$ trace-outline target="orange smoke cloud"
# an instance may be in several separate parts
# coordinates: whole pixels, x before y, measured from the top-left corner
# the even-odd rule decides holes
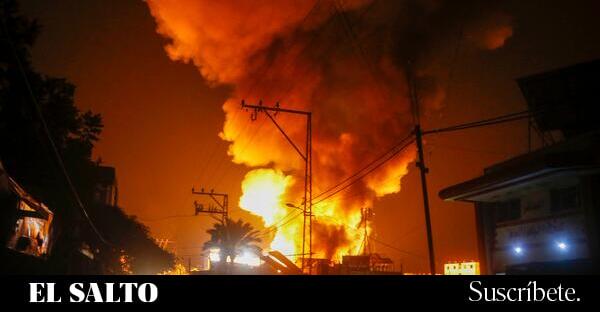
[[[437,1],[396,1],[346,0],[214,1],[210,0],[182,1],[147,0],[150,10],[157,22],[157,31],[171,40],[165,50],[173,60],[193,63],[209,83],[233,86],[233,94],[223,105],[225,121],[220,137],[230,143],[229,152],[234,162],[251,167],[270,167],[251,171],[242,183],[243,195],[240,201],[240,207],[263,217],[266,227],[276,224],[294,209],[280,205],[283,199],[297,204],[303,201],[302,183],[292,183],[291,176],[303,179],[304,162],[272,124],[262,116],[252,125],[248,113],[241,110],[240,103],[242,99],[252,103],[262,100],[265,105],[271,106],[278,102],[282,107],[310,111],[313,117],[313,181],[315,195],[348,176],[411,133],[413,122],[406,84],[406,66],[410,59],[420,87],[420,99],[425,111],[442,107],[444,95],[439,78],[446,75],[431,69],[430,63],[437,58],[431,48],[441,36],[465,23],[451,2]],[[402,178],[415,157],[414,147],[410,147],[370,175],[339,194],[314,206],[315,221],[313,243],[317,257],[338,258],[343,254],[359,252],[362,240],[361,231],[355,231],[361,224],[361,208],[372,206],[374,198],[400,191]],[[271,247],[298,254],[301,238],[301,224],[299,219],[277,230]],[[303,147],[306,135],[304,118],[287,114],[274,116],[297,145]],[[511,36],[498,30],[491,32],[501,39],[493,39],[488,46],[495,47]]]
[[[500,48],[505,45],[506,42],[513,34],[512,18],[510,16],[503,14],[495,14],[487,20],[481,22],[481,24],[476,27],[468,34],[476,43],[481,49],[494,50]]]

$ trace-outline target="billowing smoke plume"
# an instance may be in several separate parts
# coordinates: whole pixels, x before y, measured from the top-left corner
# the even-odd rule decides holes
[[[447,75],[447,58],[458,42],[485,50],[498,49],[512,34],[512,20],[486,1],[398,0],[320,0],[220,0],[147,0],[151,11],[157,21],[159,33],[171,39],[165,50],[173,60],[193,63],[210,84],[233,86],[233,93],[222,107],[227,117],[220,137],[230,143],[229,152],[234,162],[244,164],[251,168],[268,167],[274,170],[266,175],[285,182],[274,198],[279,211],[265,212],[258,208],[247,208],[248,196],[239,203],[241,207],[263,215],[267,226],[289,209],[282,202],[302,203],[302,183],[291,183],[286,175],[302,180],[304,163],[273,126],[261,116],[254,124],[250,124],[249,113],[241,110],[240,103],[242,99],[255,104],[260,100],[269,107],[279,102],[281,107],[313,111],[313,154],[314,190],[316,194],[352,174],[382,152],[408,135],[414,126],[406,79],[408,64],[417,82],[422,115],[441,109],[444,99],[444,79]],[[361,208],[371,205],[375,197],[400,191],[401,181],[415,155],[414,147],[410,147],[369,176],[340,194],[314,207],[316,216],[314,244],[318,256],[331,258],[347,252],[358,252],[362,237],[348,229],[361,224]],[[306,137],[305,118],[279,113],[275,118],[302,148]],[[244,194],[252,194],[250,179],[261,181],[256,187],[269,184],[250,171],[244,184]],[[297,252],[300,238],[297,222],[288,233]]]

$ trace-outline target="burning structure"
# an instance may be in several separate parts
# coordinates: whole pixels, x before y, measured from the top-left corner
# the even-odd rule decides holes
[[[225,120],[220,138],[230,143],[229,152],[233,162],[246,165],[249,170],[242,183],[243,194],[239,201],[240,208],[262,217],[271,249],[298,256],[302,249],[303,227],[297,207],[309,200],[303,197],[303,184],[298,182],[305,174],[302,159],[294,155],[275,127],[262,127],[266,119],[261,117],[254,126],[240,108],[241,101],[269,104],[312,113],[313,142],[312,179],[316,193],[312,203],[313,232],[312,248],[315,258],[341,262],[343,256],[360,254],[364,232],[360,229],[362,208],[372,206],[376,198],[401,191],[401,179],[415,157],[415,148],[411,145],[361,181],[348,180],[378,153],[398,143],[411,132],[414,125],[414,111],[410,103],[406,77],[409,73],[418,83],[423,115],[440,109],[444,99],[443,80],[447,73],[444,69],[444,55],[455,49],[444,39],[464,34],[466,44],[485,50],[498,49],[512,34],[511,19],[496,8],[473,1],[458,4],[447,1],[299,0],[271,1],[172,1],[150,0],[148,5],[157,22],[157,31],[171,40],[165,49],[171,59],[194,64],[209,84],[231,86],[231,96],[223,105]],[[292,141],[303,142],[306,135],[304,118],[282,114],[275,116]]]
[[[600,121],[598,117],[600,61],[595,61],[520,79],[518,83],[526,99],[530,110],[536,113],[533,120],[545,145],[537,150],[488,167],[480,177],[446,188],[440,192],[441,199],[475,202],[477,220],[480,258],[483,274],[556,273],[581,273],[598,272],[600,264],[598,226],[600,219],[599,195],[600,185]]]
[[[348,274],[360,274],[381,273],[390,272],[394,271],[394,265],[390,258],[381,257],[379,254],[367,254],[369,255],[348,256],[344,256],[341,267],[341,273]]]
[[[21,267],[25,266],[25,270],[34,270],[38,263],[30,257],[44,260],[50,251],[50,228],[52,224],[53,214],[45,204],[35,199],[31,196],[5,172],[0,162],[0,208],[2,212],[2,242],[8,250],[3,249],[2,253],[3,263],[9,263],[15,267]]]

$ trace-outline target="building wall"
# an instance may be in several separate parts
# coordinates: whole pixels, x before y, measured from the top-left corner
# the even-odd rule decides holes
[[[597,260],[593,262],[593,269],[595,273],[600,273],[600,253],[600,232],[599,228],[600,224],[600,195],[598,192],[600,189],[600,175],[594,175],[594,176],[583,177],[582,189],[581,193],[584,213],[586,217],[585,219],[587,231],[587,235],[589,240],[590,253],[592,258]]]
[[[578,213],[571,215],[544,219],[537,221],[505,226],[496,226],[495,247],[493,251],[494,264],[493,268],[494,272],[504,272],[507,266],[528,263],[583,259],[587,259],[590,255],[585,231],[584,218],[583,214]]]
[[[590,207],[598,196],[592,192],[585,192],[590,186],[591,180],[587,178],[580,178],[569,177],[539,186],[524,186],[525,190],[505,197],[497,202],[477,204],[478,218],[483,248],[480,252],[483,272],[490,274],[505,273],[507,266],[566,260],[591,259],[596,249],[589,247],[597,243],[590,241],[590,237],[596,238],[595,234],[590,234],[590,226],[588,218]],[[520,216],[511,220],[506,220],[507,213],[500,213],[501,208],[505,210],[515,208],[505,203],[519,201]],[[571,190],[575,190],[576,198],[576,204],[572,205],[573,201]],[[570,207],[567,209],[558,209],[561,207]]]

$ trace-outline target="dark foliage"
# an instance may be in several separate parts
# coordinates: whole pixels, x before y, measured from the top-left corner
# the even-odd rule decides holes
[[[31,64],[30,50],[41,29],[36,22],[19,15],[16,0],[0,0],[0,158],[7,172],[31,194],[48,205],[55,214],[52,231],[53,243],[46,272],[51,273],[122,273],[118,260],[124,252],[131,258],[131,266],[134,273],[156,273],[173,265],[173,256],[159,248],[151,238],[146,227],[125,214],[120,208],[98,204],[94,200],[96,181],[96,165],[91,158],[94,145],[99,139],[103,126],[101,116],[90,111],[80,112],[74,103],[75,86],[65,79],[46,76],[36,71]],[[54,153],[36,108],[41,110],[52,140],[55,144],[82,201],[97,227],[109,243],[104,243],[94,231],[76,203]],[[82,264],[80,249],[82,245],[87,245],[96,254],[91,264]],[[26,84],[27,79],[30,83],[35,103]]]
[[[260,253],[260,247],[256,244],[261,242],[259,235],[259,231],[254,229],[249,223],[243,222],[240,218],[237,222],[229,218],[226,218],[223,222],[215,223],[211,229],[207,230],[207,232],[210,236],[210,240],[204,243],[203,250],[207,250],[215,248],[219,250],[221,264],[226,264],[228,258],[231,265],[235,260],[236,257],[246,250],[257,253]]]

